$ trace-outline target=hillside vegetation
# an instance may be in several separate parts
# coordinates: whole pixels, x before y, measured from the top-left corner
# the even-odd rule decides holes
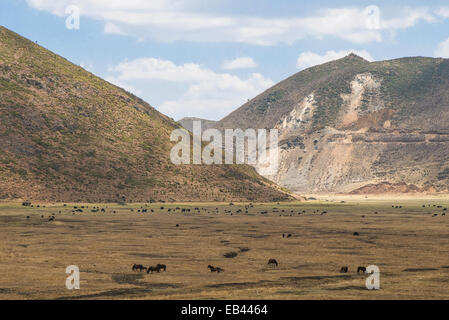
[[[53,53],[5,28],[0,28],[0,199],[31,199],[55,201],[139,201],[160,200],[216,201],[245,200],[277,201],[290,198],[257,174],[253,168],[246,166],[176,166],[170,163],[169,155],[172,144],[169,139],[170,133],[180,125],[160,113],[141,99],[107,82]]]

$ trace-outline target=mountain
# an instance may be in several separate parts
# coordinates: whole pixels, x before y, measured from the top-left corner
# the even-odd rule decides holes
[[[193,122],[196,121],[200,121],[201,123],[201,127],[202,131],[215,127],[216,121],[198,118],[192,117],[185,117],[178,121],[179,124],[186,129],[191,132],[193,131]]]
[[[372,190],[390,192],[395,186],[410,185],[410,189],[398,186],[397,190],[448,191],[449,180],[449,60],[420,57],[415,57],[375,62],[369,62],[358,56],[351,54],[344,58],[301,71],[269,89],[244,105],[217,123],[216,128],[278,128],[280,132],[280,169],[277,174],[267,177],[283,186],[297,192],[362,192]]]
[[[172,143],[169,138],[172,131],[179,127],[177,123],[157,111],[141,99],[107,82],[30,41],[5,28],[0,28],[0,199],[24,199],[50,201],[84,201],[95,202],[169,200],[198,201],[235,201],[242,200],[277,201],[291,198],[290,196],[257,174],[253,167],[232,165],[200,166],[196,165],[174,166],[169,159]]]

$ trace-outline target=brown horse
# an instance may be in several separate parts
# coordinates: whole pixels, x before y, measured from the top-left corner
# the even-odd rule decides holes
[[[165,272],[167,268],[165,264],[159,264],[155,267],[158,269],[158,273],[161,269],[162,270]]]
[[[149,266],[147,269],[147,274],[152,273],[156,271],[156,272],[160,272],[160,269],[156,267],[152,266]]]
[[[212,265],[208,265],[208,269],[209,268],[211,272],[218,272],[216,273],[224,272],[224,269],[223,269],[219,267],[213,267]]]
[[[359,266],[357,270],[357,273],[362,272],[362,273],[366,273],[366,267],[360,266]]]
[[[140,264],[134,264],[132,268],[133,271],[135,271],[139,270],[141,272],[144,270],[148,269],[147,268]]]
[[[221,267],[217,267],[215,268],[217,273],[224,272],[224,269],[220,268]]]
[[[276,259],[269,259],[268,264],[269,265],[276,267],[278,267],[279,264]]]

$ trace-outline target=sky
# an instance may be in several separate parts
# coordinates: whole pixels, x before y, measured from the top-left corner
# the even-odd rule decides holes
[[[371,61],[391,59],[409,56],[449,57],[449,4],[447,0],[427,0],[368,1],[328,0],[304,1],[294,0],[27,0],[0,0],[0,25],[10,29],[79,65],[91,72],[139,96],[161,112],[177,120],[186,117],[199,117],[214,120],[220,119],[278,82],[308,67],[339,58],[353,52]]]

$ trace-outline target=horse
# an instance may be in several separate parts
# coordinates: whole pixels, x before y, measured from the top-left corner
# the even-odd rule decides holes
[[[142,272],[142,271],[147,269],[147,268],[140,264],[134,264],[132,268],[133,271],[137,271],[138,270]]]
[[[362,273],[366,273],[366,267],[359,266],[357,270],[357,273],[362,272]]]
[[[167,268],[165,264],[159,264],[155,267],[158,269],[158,272],[163,269],[164,273],[165,272]]]
[[[209,268],[211,272],[218,272],[216,273],[224,272],[224,269],[217,267],[213,267],[212,265],[208,265],[208,269]]]
[[[155,271],[158,272],[160,272],[160,269],[156,267],[153,266],[149,266],[147,269],[147,274],[152,273]]]
[[[224,269],[220,268],[221,267],[217,267],[215,268],[217,273],[224,272]]]
[[[275,260],[277,259],[269,259],[268,264],[269,265],[271,265],[277,267],[279,265],[277,261]]]

